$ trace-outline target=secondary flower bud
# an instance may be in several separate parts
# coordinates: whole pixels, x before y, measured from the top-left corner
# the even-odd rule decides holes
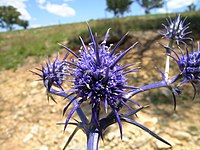
[[[191,33],[191,31],[187,31],[188,27],[189,29],[189,23],[185,25],[185,22],[186,18],[182,20],[181,15],[180,17],[180,13],[173,21],[169,16],[169,19],[167,19],[168,25],[163,24],[161,24],[165,27],[166,31],[161,31],[161,33],[163,36],[163,38],[166,38],[171,39],[176,41],[179,46],[180,44],[181,43],[186,44],[185,41],[186,40],[193,40],[187,35]]]

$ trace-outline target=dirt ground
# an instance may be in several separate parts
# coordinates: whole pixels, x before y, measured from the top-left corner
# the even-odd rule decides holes
[[[70,134],[73,130],[75,126],[68,126],[66,132],[63,132],[63,126],[56,125],[56,123],[64,121],[65,117],[62,116],[62,111],[68,100],[63,100],[62,98],[56,97],[58,104],[56,104],[52,101],[48,102],[46,96],[46,91],[41,82],[34,81],[38,78],[28,71],[36,67],[40,66],[40,63],[36,63],[34,60],[30,59],[27,63],[16,70],[0,71],[0,150],[57,150],[62,149]],[[172,144],[174,150],[200,150],[200,99],[198,94],[194,102],[190,99],[182,101],[181,99],[177,98],[177,111],[173,111],[173,104],[155,104],[151,103],[150,96],[145,97],[141,94],[134,98],[142,104],[149,104],[150,107],[138,113],[136,120],[156,133]],[[105,132],[105,140],[100,142],[99,149],[104,150],[116,149],[117,150],[129,150],[133,149],[140,150],[169,149],[169,147],[161,142],[155,139],[147,133],[137,127],[127,124],[123,124],[123,140],[120,139],[118,127],[117,125],[113,125]],[[79,131],[72,141],[67,149],[74,150],[82,150],[86,149],[86,138],[82,131]],[[79,118],[76,114],[72,117]],[[193,90],[191,88],[187,90]]]

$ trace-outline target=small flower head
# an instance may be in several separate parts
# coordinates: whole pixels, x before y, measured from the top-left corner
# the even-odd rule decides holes
[[[189,82],[191,83],[194,89],[194,96],[195,98],[196,90],[196,86],[200,84],[200,45],[198,42],[198,49],[199,50],[195,51],[193,45],[191,50],[190,54],[187,48],[186,49],[186,54],[184,54],[182,49],[180,49],[181,55],[180,57],[174,50],[171,50],[175,53],[176,57],[171,56],[177,63],[181,72],[180,75],[181,78],[183,78],[183,80],[180,84],[179,86],[183,85],[184,83]]]
[[[108,30],[102,43],[99,46],[97,39],[93,34],[89,26],[88,25],[89,34],[90,32],[91,42],[87,47],[81,37],[82,46],[79,51],[80,55],[73,53],[73,55],[78,59],[70,61],[66,61],[69,65],[70,69],[68,69],[68,73],[71,75],[74,80],[72,83],[73,85],[72,93],[69,95],[75,95],[74,100],[79,98],[79,106],[82,102],[87,101],[91,104],[92,110],[92,117],[91,121],[99,130],[100,132],[101,128],[99,122],[100,118],[99,117],[101,107],[99,105],[104,104],[106,112],[110,108],[114,113],[115,111],[115,116],[119,125],[121,134],[121,128],[120,117],[117,110],[118,103],[126,106],[133,111],[135,111],[126,103],[127,99],[125,96],[128,92],[128,90],[136,89],[136,87],[127,85],[127,80],[125,75],[128,73],[134,72],[138,70],[138,68],[135,68],[128,71],[123,71],[134,64],[130,64],[125,66],[120,66],[119,62],[136,44],[133,45],[125,51],[118,54],[114,54],[116,50],[123,40],[126,35],[121,39],[115,47],[111,51],[111,46],[107,46],[106,43],[110,29]],[[69,114],[67,118],[65,126],[66,127],[70,118],[72,113]],[[67,50],[72,53],[70,49],[62,45]],[[65,112],[68,107],[66,105]],[[72,112],[76,111],[73,108]]]
[[[59,55],[57,55],[56,59],[51,64],[50,59],[46,65],[46,66],[41,69],[36,68],[37,70],[41,72],[41,73],[32,72],[42,78],[43,82],[44,82],[44,86],[46,87],[48,91],[50,90],[51,86],[55,86],[63,90],[62,87],[63,81],[66,79],[67,73],[66,74],[67,66],[64,60],[65,60],[68,54],[67,54],[63,60],[61,61],[59,61]]]
[[[169,19],[167,19],[168,25],[163,24],[161,24],[165,27],[166,31],[161,31],[161,33],[163,36],[163,38],[166,38],[171,39],[176,41],[178,45],[181,43],[186,44],[185,41],[186,40],[193,40],[187,35],[191,33],[191,31],[186,31],[189,27],[189,23],[185,25],[185,21],[186,19],[185,17],[182,21],[182,19],[180,15],[180,14],[174,19],[176,20],[172,20],[169,16]]]

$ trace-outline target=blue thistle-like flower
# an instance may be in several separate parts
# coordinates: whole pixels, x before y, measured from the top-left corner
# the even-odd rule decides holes
[[[92,107],[92,117],[91,122],[100,132],[101,128],[99,122],[100,106],[102,102],[105,107],[106,113],[109,108],[114,112],[120,128],[120,132],[122,136],[122,129],[120,121],[120,117],[117,110],[117,107],[119,103],[127,107],[132,111],[134,111],[126,102],[126,100],[135,102],[124,97],[128,92],[128,90],[136,89],[136,87],[127,85],[127,80],[125,75],[128,73],[135,72],[139,69],[135,68],[127,71],[123,71],[127,68],[135,64],[129,64],[125,66],[118,65],[118,63],[137,43],[133,44],[133,45],[123,52],[115,55],[115,51],[122,42],[126,36],[125,34],[111,51],[111,46],[107,46],[106,43],[110,29],[109,28],[102,43],[99,46],[97,39],[93,34],[89,25],[88,28],[92,42],[88,45],[87,47],[81,37],[82,46],[80,50],[80,55],[77,55],[64,45],[60,44],[62,46],[68,51],[74,55],[78,59],[70,61],[66,61],[69,65],[70,69],[68,69],[68,72],[72,77],[74,79],[72,92],[68,95],[75,95],[74,98],[65,108],[63,112],[65,115],[65,112],[74,99],[75,100],[79,99],[78,104],[81,105],[85,101],[89,101]],[[73,108],[67,117],[65,125],[65,129],[72,115],[79,106]]]
[[[163,24],[161,24],[165,27],[166,31],[161,31],[161,33],[163,36],[163,38],[166,38],[171,39],[176,41],[178,45],[181,43],[186,44],[185,41],[186,40],[193,40],[187,35],[191,33],[191,31],[185,31],[189,28],[189,24],[191,23],[187,23],[185,26],[186,16],[182,21],[181,15],[180,17],[180,13],[175,19],[176,20],[172,20],[169,16],[169,19],[166,19],[168,23],[168,25]]]
[[[35,68],[42,73],[32,72],[40,77],[41,77],[48,92],[57,95],[67,98],[71,101],[64,107],[63,114],[64,115],[71,104],[75,104],[68,114],[65,123],[60,123],[64,125],[64,131],[68,124],[76,125],[77,127],[71,135],[65,146],[67,146],[79,128],[83,129],[90,140],[94,133],[98,133],[102,138],[103,131],[109,126],[114,123],[118,123],[121,137],[122,139],[122,126],[121,121],[129,123],[138,127],[144,130],[159,140],[171,146],[169,143],[147,128],[140,124],[128,118],[129,116],[134,115],[139,111],[146,107],[146,106],[135,109],[128,105],[127,101],[140,105],[129,98],[133,95],[130,93],[135,91],[137,93],[160,86],[166,86],[164,82],[149,86],[145,86],[141,89],[134,86],[129,86],[127,81],[126,74],[138,71],[139,68],[126,69],[136,64],[128,64],[124,66],[120,66],[119,62],[124,56],[134,48],[137,42],[123,52],[115,54],[117,49],[123,41],[127,34],[125,34],[117,44],[112,49],[112,45],[108,46],[106,44],[109,34],[110,29],[108,29],[103,41],[99,44],[96,36],[94,36],[89,25],[88,26],[91,42],[87,47],[81,37],[80,38],[82,45],[79,51],[79,55],[78,55],[66,46],[59,44],[67,50],[67,53],[62,61],[59,61],[58,55],[53,63],[48,62],[42,69]],[[92,109],[91,121],[89,122],[80,107],[81,104],[87,101],[91,105]],[[69,122],[69,121],[76,110],[82,122],[77,121],[76,123]],[[62,86],[67,81],[72,83],[72,89],[68,90],[72,93],[66,93]],[[110,113],[105,117],[100,117],[101,105],[103,104],[106,112],[110,109]],[[124,106],[130,110],[125,113],[120,113],[119,110]],[[71,61],[65,60],[70,52],[76,59],[71,59]],[[55,90],[54,86],[58,87],[62,91]],[[89,145],[94,144],[92,141]],[[70,77],[70,80],[65,79]]]
[[[42,67],[42,69],[36,68],[34,68],[42,73],[39,73],[31,71],[32,72],[42,78],[44,85],[47,89],[48,92],[52,86],[55,86],[63,90],[62,85],[64,81],[65,79],[66,81],[67,71],[68,67],[66,63],[65,64],[65,59],[66,59],[69,53],[67,53],[61,62],[60,60],[59,62],[59,53],[54,61],[55,62],[50,62],[50,60],[48,60],[48,62],[45,67]]]
[[[200,85],[200,45],[198,42],[198,50],[196,51],[195,52],[194,47],[193,44],[191,50],[190,54],[188,48],[186,48],[186,54],[184,54],[182,49],[180,48],[179,47],[181,55],[180,57],[177,52],[175,52],[172,48],[171,51],[173,51],[176,57],[172,56],[169,57],[171,57],[175,60],[178,65],[181,72],[178,78],[183,78],[183,81],[178,85],[180,86],[187,82],[190,82],[194,89],[194,95],[193,99],[195,98],[196,92],[196,86],[198,86]],[[200,87],[198,87],[198,88],[199,89]]]

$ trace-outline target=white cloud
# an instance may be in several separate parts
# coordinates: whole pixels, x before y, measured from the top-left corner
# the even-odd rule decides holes
[[[29,27],[32,28],[37,28],[43,26],[39,24],[33,24]]]
[[[159,13],[170,13],[171,11],[170,9],[170,11],[165,8],[160,8],[156,11]]]
[[[20,19],[26,20],[30,20],[31,18],[30,14],[29,13],[26,9],[26,4],[24,3],[28,0],[0,0],[0,6],[10,6],[8,5],[15,7],[17,10],[18,11],[21,13]]]
[[[36,0],[36,2],[40,4],[43,4],[47,1],[45,0]]]
[[[195,0],[169,0],[167,3],[168,10],[169,9],[175,9],[187,6],[193,3],[196,4],[197,1]]]
[[[166,5],[165,8],[162,8],[158,9],[158,12],[161,13],[168,13],[172,12],[176,9],[182,8],[187,6],[193,3],[196,4],[197,2],[197,0],[169,0]]]
[[[51,13],[62,17],[68,17],[73,16],[75,15],[75,11],[74,9],[70,7],[65,3],[58,5],[60,4],[53,4],[49,2],[45,5],[40,5],[40,8],[46,10]]]

